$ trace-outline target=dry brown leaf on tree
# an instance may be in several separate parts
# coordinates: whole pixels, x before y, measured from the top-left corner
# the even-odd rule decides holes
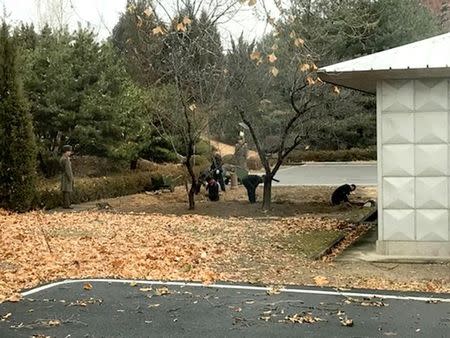
[[[271,70],[271,74],[275,77],[277,77],[279,73],[279,72],[278,68],[274,67],[272,67]]]
[[[294,42],[295,46],[300,47],[302,47],[304,44],[304,40],[300,38],[295,38]]]
[[[310,70],[310,65],[306,63],[301,64],[299,66],[299,70],[303,72],[306,72]]]
[[[164,34],[164,30],[162,26],[158,26],[154,28],[153,27],[152,33],[155,35],[162,35]]]
[[[275,54],[273,53],[272,53],[268,55],[268,59],[270,63],[273,63],[277,61],[277,58]]]
[[[255,50],[256,51],[253,51],[250,55],[250,59],[254,61],[256,60],[256,61],[261,59],[261,54],[260,52]]]
[[[182,23],[184,22],[181,22],[176,25],[176,30],[180,32],[185,32],[186,30],[186,26]]]
[[[144,10],[144,14],[148,17],[149,17],[153,14],[153,10],[149,7],[148,8]]]
[[[187,16],[186,15],[183,19],[182,23],[185,25],[190,25],[192,22],[192,20]]]

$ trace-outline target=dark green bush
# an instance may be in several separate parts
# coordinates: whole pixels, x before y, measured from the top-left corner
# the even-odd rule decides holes
[[[293,151],[288,157],[285,163],[287,164],[291,163],[308,162],[334,162],[361,161],[371,161],[377,159],[377,152],[375,148],[371,148],[365,149],[360,149],[356,148],[345,150],[317,150],[297,151]]]
[[[49,178],[57,176],[61,171],[61,166],[59,162],[59,157],[56,156],[46,151],[40,151],[38,155],[38,165],[41,176],[42,175],[47,178]]]
[[[198,155],[202,155],[206,157],[211,156],[212,151],[214,151],[214,149],[210,144],[209,142],[202,140],[198,142],[195,149],[195,153]]]
[[[236,164],[236,162],[234,156],[235,155],[229,154],[228,155],[224,155],[222,158],[223,163],[226,164]]]
[[[135,172],[126,174],[105,177],[91,178],[75,179],[75,188],[71,198],[74,204],[107,198],[111,198],[144,192],[144,187],[151,185],[152,177],[157,177],[159,173],[141,172]],[[47,209],[58,207],[62,205],[62,196],[58,185],[53,184],[53,186],[42,188],[38,191],[40,207]]]
[[[16,42],[9,36],[9,28],[3,20],[0,29],[0,206],[17,211],[26,211],[33,207],[36,196],[36,145],[31,116],[28,104],[23,93],[18,67],[17,49]]]
[[[176,155],[173,151],[167,148],[165,148],[161,146],[154,146],[147,148],[143,151],[140,154],[141,157],[148,160],[156,163],[160,163],[177,162],[178,160],[177,156]]]

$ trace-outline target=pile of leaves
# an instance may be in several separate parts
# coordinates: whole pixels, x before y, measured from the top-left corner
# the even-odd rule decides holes
[[[332,262],[310,260],[297,254],[283,244],[286,237],[300,233],[326,229],[347,231],[347,236],[354,236],[355,230],[344,230],[349,225],[339,220],[309,217],[280,219],[268,217],[264,219],[242,218],[222,218],[196,215],[124,214],[91,211],[75,213],[52,213],[34,212],[23,214],[10,213],[0,210],[0,302],[8,299],[18,301],[17,293],[24,289],[33,287],[46,282],[69,278],[106,277],[134,279],[189,280],[206,282],[221,281],[249,282],[267,285],[307,284],[346,287],[351,286],[362,287],[438,291],[446,292],[450,290],[450,281],[425,280],[421,281],[415,276],[408,275],[404,281],[399,282],[396,277],[374,276],[373,267],[367,270],[366,277],[361,277],[361,270],[345,272]]]

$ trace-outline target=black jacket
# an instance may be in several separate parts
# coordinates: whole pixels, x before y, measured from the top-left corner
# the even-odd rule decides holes
[[[332,205],[338,205],[342,203],[343,202],[348,202],[348,194],[349,196],[352,190],[350,185],[348,183],[337,188],[333,193],[331,197],[331,201]]]

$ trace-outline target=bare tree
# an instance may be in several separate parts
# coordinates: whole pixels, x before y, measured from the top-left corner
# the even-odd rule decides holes
[[[38,27],[41,28],[47,24],[52,28],[56,30],[59,30],[63,28],[68,24],[72,15],[71,0],[35,0],[35,4],[37,13],[38,21]]]
[[[289,31],[285,23],[288,19],[288,11],[283,8],[281,1],[274,1],[273,7],[278,11],[280,18],[276,23],[271,15],[266,4],[262,2],[261,7],[266,14],[267,20],[273,27],[273,35],[256,44],[245,43],[242,39],[233,43],[231,52],[228,59],[229,77],[230,85],[228,97],[232,98],[232,107],[241,119],[247,126],[265,171],[264,184],[263,209],[270,210],[272,194],[272,181],[289,154],[303,143],[305,138],[312,130],[304,128],[304,123],[313,119],[318,127],[321,121],[318,108],[321,103],[321,96],[325,89],[323,83],[317,76],[313,53],[308,48],[307,42],[294,31]],[[273,107],[272,101],[282,102],[281,106]],[[268,125],[272,126],[273,130],[268,130]]]
[[[214,1],[193,0],[159,1],[135,1],[129,0],[127,10],[132,12],[138,32],[132,38],[137,40],[132,47],[126,47],[130,38],[124,39],[124,48],[136,61],[134,70],[145,72],[149,75],[141,81],[148,87],[162,89],[170,93],[170,101],[159,107],[154,107],[154,125],[161,135],[170,140],[176,153],[181,146],[184,155],[182,160],[190,178],[190,186],[188,190],[189,208],[195,209],[195,194],[198,184],[198,175],[195,170],[195,148],[208,125],[210,118],[223,103],[225,89],[224,84],[225,70],[223,50],[217,27],[219,21],[234,13],[240,6],[238,0]],[[116,36],[123,31],[116,29]],[[143,3],[148,5],[147,9],[142,7]]]

